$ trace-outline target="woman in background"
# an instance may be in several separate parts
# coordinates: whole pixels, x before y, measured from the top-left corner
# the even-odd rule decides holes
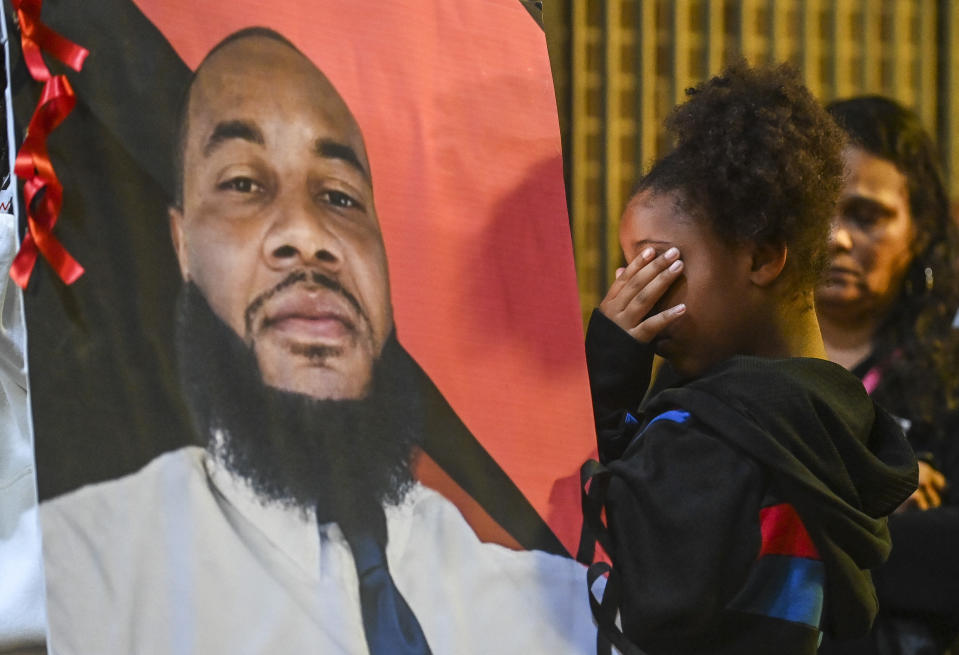
[[[932,142],[916,115],[885,97],[868,96],[832,103],[826,108],[850,139],[843,153],[847,171],[835,221],[829,270],[815,297],[827,355],[858,376],[874,399],[899,419],[920,460],[920,487],[890,520],[893,549],[888,563],[874,574],[881,612],[868,639],[855,643],[824,643],[822,653],[945,653],[959,629],[959,376],[959,332],[953,325],[959,300],[955,230]]]

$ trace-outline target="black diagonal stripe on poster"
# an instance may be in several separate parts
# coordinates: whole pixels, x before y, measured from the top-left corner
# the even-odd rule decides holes
[[[521,4],[527,9],[540,28],[544,28],[542,14],[542,2],[538,0],[520,0]]]
[[[41,261],[26,295],[40,496],[47,499],[83,485],[133,472],[162,452],[195,442],[174,369],[172,316],[180,278],[171,246],[166,208],[172,193],[171,156],[176,114],[191,73],[164,38],[130,1],[105,0],[96,3],[62,2],[44,4],[43,19],[49,26],[92,51],[83,71],[69,76],[78,96],[77,108],[49,139],[50,154],[66,193],[57,235],[88,273],[71,287],[64,287]],[[422,370],[415,365],[428,407],[425,451],[522,546],[566,554],[565,549],[515,485],[476,440]],[[27,79],[18,44],[14,38],[14,103],[20,136],[35,106],[40,86]]]
[[[97,482],[137,470],[158,453],[194,441],[177,389],[171,349],[173,304],[179,283],[165,216],[170,176],[164,163],[174,119],[172,110],[190,73],[165,42],[129,4],[46,3],[42,16],[65,36],[92,49],[83,72],[68,75],[80,98],[74,111],[47,141],[52,161],[66,192],[56,235],[87,270],[76,284],[66,288],[41,258],[25,294],[39,491],[42,499],[53,497],[86,483]],[[14,104],[18,136],[22,134],[35,106],[41,85],[30,79],[22,61],[19,39],[11,38]],[[67,70],[47,56],[54,73]],[[109,27],[115,19],[115,25],[130,24],[128,32]]]

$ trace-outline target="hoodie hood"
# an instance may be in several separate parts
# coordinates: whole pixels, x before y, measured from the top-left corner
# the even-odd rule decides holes
[[[864,633],[870,627],[878,607],[869,571],[885,561],[891,547],[886,517],[916,489],[918,474],[917,461],[897,422],[870,399],[858,379],[836,364],[823,360],[803,358],[776,360],[751,357],[734,357],[687,385],[661,392],[646,409],[649,416],[676,406],[687,410],[726,443],[745,452],[768,470],[772,493],[795,506],[826,565],[826,599],[823,629],[840,638]]]

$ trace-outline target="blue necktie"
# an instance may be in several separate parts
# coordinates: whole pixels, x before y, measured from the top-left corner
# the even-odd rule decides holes
[[[431,651],[417,619],[394,583],[388,569],[384,546],[373,536],[367,533],[351,534],[352,530],[343,530],[351,549],[358,574],[361,609],[365,635],[371,655],[430,655]]]

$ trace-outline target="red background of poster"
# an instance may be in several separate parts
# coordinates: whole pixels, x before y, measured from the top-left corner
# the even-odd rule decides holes
[[[353,111],[363,131],[371,161],[377,207],[388,252],[396,323],[400,340],[424,368],[472,432],[509,475],[573,553],[579,531],[578,467],[595,445],[588,392],[579,309],[563,185],[560,138],[544,33],[517,0],[358,2],[354,0],[266,3],[255,0],[230,0],[218,3],[189,0],[134,0],[192,70],[224,36],[251,24],[271,27],[290,39],[326,73]]]

